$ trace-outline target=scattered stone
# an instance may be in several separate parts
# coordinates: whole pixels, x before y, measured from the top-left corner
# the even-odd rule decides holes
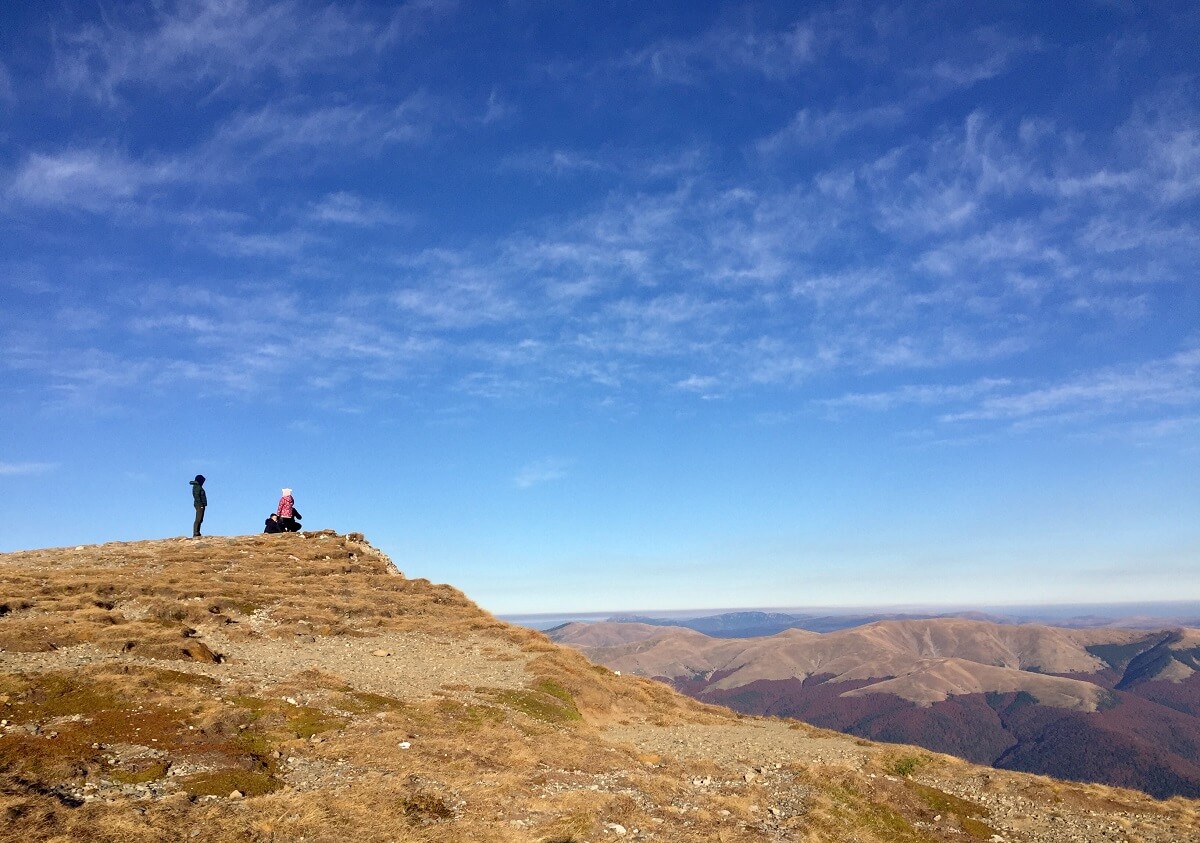
[[[245,795],[241,791],[237,790],[233,790],[229,795],[229,799],[241,799]]]
[[[390,650],[382,649],[378,649],[374,651],[373,650],[372,655],[376,657],[388,657],[392,656],[392,652]]]
[[[605,831],[610,831],[618,836],[623,836],[627,834],[627,830],[622,825],[615,823],[608,823],[605,827]]]
[[[407,750],[411,747],[411,743],[408,741],[403,741],[397,744],[398,748],[403,750]]]

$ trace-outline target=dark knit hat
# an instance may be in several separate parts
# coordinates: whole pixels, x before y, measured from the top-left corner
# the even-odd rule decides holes
[[[206,478],[202,475],[198,474],[195,478],[195,483],[199,484],[203,484]]]

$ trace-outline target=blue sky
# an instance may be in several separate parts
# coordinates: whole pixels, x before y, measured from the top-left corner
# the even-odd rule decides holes
[[[169,0],[153,3],[4,4],[0,31],[0,550],[186,535],[191,524],[190,476],[208,476],[210,534],[256,533],[286,484],[310,527],[363,532],[408,574],[452,583],[493,612],[892,604],[984,604],[1200,598],[1200,59],[1200,8],[1194,2],[916,3],[357,2]]]

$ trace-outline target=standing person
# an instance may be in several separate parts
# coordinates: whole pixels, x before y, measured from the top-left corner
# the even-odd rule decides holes
[[[189,482],[192,487],[192,491],[195,510],[195,518],[193,528],[193,538],[199,538],[201,535],[200,531],[204,516],[207,503],[207,497],[203,485],[205,481],[205,476],[197,474],[195,479]]]
[[[291,488],[282,488],[282,494],[277,509],[279,520],[285,532],[297,532],[301,526],[298,522],[302,517],[295,506]]]

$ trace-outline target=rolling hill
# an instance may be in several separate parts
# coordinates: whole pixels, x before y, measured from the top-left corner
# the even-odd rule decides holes
[[[1162,630],[1072,629],[944,618],[906,621],[884,621],[824,634],[790,629],[772,636],[744,639],[711,638],[693,630],[631,623],[569,624],[549,632],[554,640],[575,646],[595,660],[621,672],[660,678],[699,700],[725,705],[744,713],[793,717],[865,738],[915,744],[992,766],[1143,789],[1151,795],[1200,797],[1200,630]]]

